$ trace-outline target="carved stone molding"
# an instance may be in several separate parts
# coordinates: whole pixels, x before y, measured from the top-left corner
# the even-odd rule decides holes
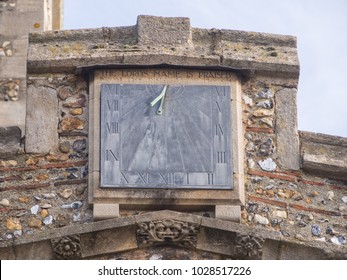
[[[197,224],[186,222],[170,219],[166,219],[164,220],[159,220],[147,222],[142,223],[138,225],[139,229],[137,229],[137,237],[138,245],[140,246],[155,245],[167,243],[175,244],[175,245],[187,247],[195,247],[197,240],[197,234],[199,230],[199,225]]]
[[[239,259],[262,259],[262,248],[264,244],[265,240],[262,238],[257,237],[250,235],[243,235],[237,234],[237,235],[235,239],[235,257]]]
[[[53,249],[56,259],[66,259],[64,260],[73,259],[81,259],[81,251],[80,236],[78,235],[72,235],[70,236],[65,236],[60,239],[57,239],[51,240],[52,245]]]

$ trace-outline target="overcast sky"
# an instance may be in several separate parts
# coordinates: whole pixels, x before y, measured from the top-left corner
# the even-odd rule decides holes
[[[65,0],[64,13],[64,28],[69,29],[126,26],[136,25],[137,15],[151,15],[177,17],[182,16],[190,18],[192,27],[225,29],[263,32],[297,36],[298,41],[298,50],[301,69],[298,96],[298,119],[299,129],[347,137],[347,25],[347,0],[341,0],[244,0],[174,0],[168,1],[148,0]]]

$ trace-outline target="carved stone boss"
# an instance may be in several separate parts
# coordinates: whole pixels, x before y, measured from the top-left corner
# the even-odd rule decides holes
[[[191,247],[196,245],[197,239],[197,234],[199,230],[199,225],[192,223],[185,222],[171,219],[165,219],[161,220],[146,222],[139,224],[139,228],[137,231],[137,238],[139,246],[156,245],[161,244],[168,243],[180,246]]]
[[[52,239],[51,242],[55,256],[56,259],[68,260],[69,259],[81,259],[81,251],[80,236],[78,235],[72,235],[70,236],[65,236],[59,239]]]
[[[239,259],[262,259],[262,250],[265,239],[250,235],[245,235],[237,234],[236,238],[235,239],[235,252],[234,257],[238,258]]]
[[[129,84],[101,84],[100,157],[100,186],[104,188],[170,188],[233,189],[232,164],[232,152],[230,98],[230,86],[201,85]]]

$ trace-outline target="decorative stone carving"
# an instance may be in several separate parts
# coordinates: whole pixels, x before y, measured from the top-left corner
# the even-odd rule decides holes
[[[197,234],[199,230],[199,225],[191,223],[176,220],[168,219],[155,221],[140,223],[137,232],[137,238],[139,246],[144,246],[154,244],[158,244],[169,243],[174,244],[179,246],[190,247],[195,246],[197,239]]]
[[[80,236],[78,235],[73,235],[71,236],[66,236],[60,239],[56,239],[51,241],[52,242],[53,250],[55,254],[56,259],[81,259],[81,253]]]
[[[249,235],[242,235],[238,234],[235,239],[235,256],[239,259],[262,259],[262,248],[265,241],[264,239],[257,237]]]

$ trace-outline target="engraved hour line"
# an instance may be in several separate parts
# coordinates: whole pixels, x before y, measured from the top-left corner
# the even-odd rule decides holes
[[[208,183],[209,185],[213,185],[214,184],[213,179],[213,173],[207,173],[208,177]]]
[[[216,124],[216,135],[217,135],[219,134],[224,135],[224,132],[220,124]]]
[[[148,184],[148,173],[141,174],[139,171],[138,174],[143,182],[144,184]]]
[[[186,181],[187,185],[191,184],[189,182],[189,173],[186,173]]]
[[[217,163],[226,163],[226,152],[217,152]]]
[[[109,122],[111,123],[106,122],[107,130],[110,134],[118,134],[119,132],[119,123],[117,122]]]
[[[188,137],[189,140],[193,147],[196,152],[196,154],[198,157],[198,159],[203,169],[205,170],[205,167],[201,158],[200,152],[199,151],[195,144],[194,146],[194,141],[193,141],[191,136],[185,126],[182,126],[182,129]],[[180,119],[183,116],[179,116]],[[183,122],[184,124],[184,121]]]
[[[195,127],[198,129],[205,138],[208,143],[211,144],[210,140],[211,141],[207,136],[206,136],[204,132],[200,126]],[[210,119],[212,118],[198,108],[196,106],[196,108]],[[187,119],[188,117],[191,121],[192,122],[193,122],[190,117],[190,115],[187,115]],[[180,103],[182,106],[186,108],[185,105],[187,104],[182,104]],[[189,104],[188,104],[188,106],[194,106]]]
[[[110,157],[112,157],[116,160],[114,161],[118,161],[118,159],[114,152],[111,150],[106,150],[106,161],[110,161]]]
[[[111,111],[118,111],[119,109],[119,101],[117,100],[107,100],[107,106],[110,112]]]

